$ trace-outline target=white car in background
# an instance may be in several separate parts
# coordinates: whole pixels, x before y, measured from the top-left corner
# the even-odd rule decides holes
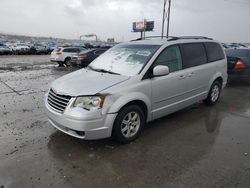
[[[62,66],[64,65],[68,66],[70,65],[70,61],[72,57],[79,54],[80,52],[81,51],[85,49],[81,47],[57,47],[59,48],[54,49],[51,54],[50,61],[52,62],[56,62],[60,65],[58,66]]]

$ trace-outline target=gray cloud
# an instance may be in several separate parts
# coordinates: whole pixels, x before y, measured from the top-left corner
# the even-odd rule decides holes
[[[127,40],[138,37],[139,33],[131,33],[132,22],[146,18],[149,20],[155,20],[155,29],[154,33],[148,33],[148,35],[159,35],[161,31],[162,4],[163,0],[83,0],[45,0],[41,1],[27,0],[1,0],[0,5],[0,12],[1,32],[16,33],[31,35],[50,36],[72,38],[78,38],[80,34],[95,33],[102,39],[110,37],[114,37],[118,40]],[[248,19],[250,16],[250,4],[248,0],[173,0],[172,6],[170,35],[206,35],[222,41],[250,41],[250,37],[248,33],[250,29],[250,23]]]

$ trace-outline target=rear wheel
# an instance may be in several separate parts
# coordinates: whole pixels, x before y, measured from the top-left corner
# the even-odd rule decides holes
[[[209,105],[213,105],[217,103],[220,97],[221,92],[221,88],[222,86],[220,82],[219,81],[215,81],[212,85],[210,89],[209,93],[207,97],[204,101],[205,104]]]
[[[66,58],[64,62],[64,63],[68,68],[70,66],[70,62],[71,58]]]
[[[112,136],[118,141],[125,144],[130,142],[134,140],[139,136],[142,131],[145,124],[145,116],[141,108],[135,105],[130,105],[132,106],[127,106],[122,109],[118,114],[114,124]]]

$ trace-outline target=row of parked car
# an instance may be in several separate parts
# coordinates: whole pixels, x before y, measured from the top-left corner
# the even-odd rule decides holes
[[[249,48],[250,50],[250,43],[222,43],[223,48],[226,49],[236,49]]]
[[[40,54],[49,54],[54,50],[55,46],[56,45],[47,45],[39,43],[28,43],[30,44],[22,43],[0,43],[0,55],[23,55]]]

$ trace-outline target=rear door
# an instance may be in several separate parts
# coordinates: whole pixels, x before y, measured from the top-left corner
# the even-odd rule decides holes
[[[183,67],[186,71],[186,83],[184,87],[185,91],[185,105],[189,105],[194,103],[204,98],[207,94],[207,87],[211,78],[214,75],[216,67],[212,64],[208,64],[207,56],[205,48],[205,45],[202,43],[187,43],[181,45],[181,49],[183,57]]]

